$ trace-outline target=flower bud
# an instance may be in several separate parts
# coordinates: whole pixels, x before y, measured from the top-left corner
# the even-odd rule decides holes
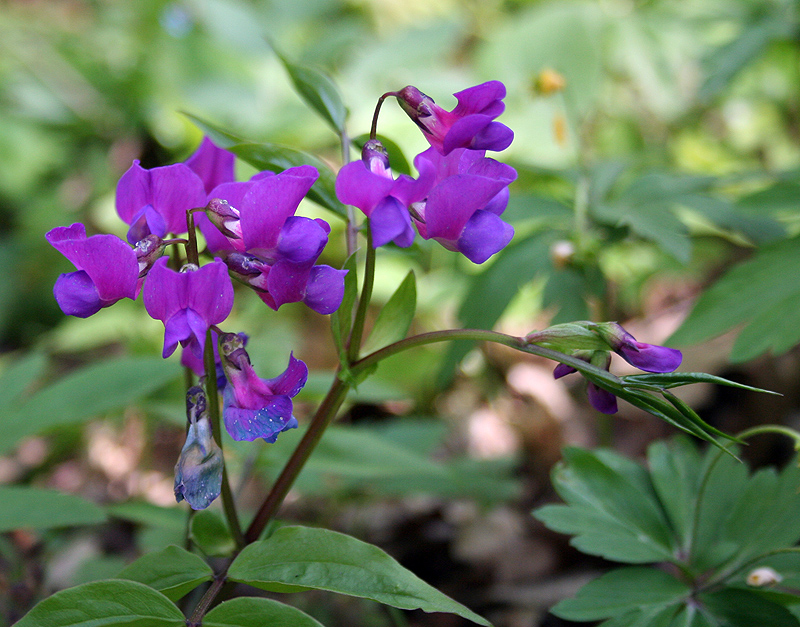
[[[750,572],[745,580],[747,584],[754,587],[761,587],[778,583],[782,581],[782,576],[770,567],[760,567]]]
[[[679,350],[656,345],[652,345],[636,341],[622,326],[615,322],[607,323],[599,323],[592,325],[595,331],[608,345],[611,349],[632,365],[647,372],[664,373],[674,371],[680,364],[683,356]]]
[[[215,198],[210,200],[205,208],[205,212],[209,219],[219,231],[227,237],[235,239],[241,239],[242,235],[239,211],[233,207],[224,199]]]
[[[223,462],[222,451],[213,439],[211,426],[207,413],[207,403],[205,393],[201,387],[195,386],[187,391],[186,405],[189,424],[186,440],[175,468],[174,492],[177,501],[186,500],[194,510],[206,509],[221,493]]]
[[[566,80],[561,74],[550,68],[545,68],[537,75],[534,81],[534,89],[537,94],[547,96],[562,91],[566,85]]]
[[[431,117],[434,113],[435,102],[428,96],[413,86],[408,85],[393,95],[395,95],[400,106],[413,121],[424,130],[431,131],[425,124],[426,119]]]
[[[526,342],[562,352],[568,352],[578,350],[608,350],[608,346],[592,329],[593,323],[582,321],[554,325],[543,330],[532,332],[525,337]]]
[[[153,265],[157,259],[163,255],[166,248],[166,245],[162,239],[156,235],[150,234],[136,243],[135,247],[135,251],[139,268],[139,278],[144,277]]]
[[[385,175],[390,167],[388,153],[380,141],[376,139],[370,139],[364,145],[362,149],[362,159],[368,170],[376,174]]]

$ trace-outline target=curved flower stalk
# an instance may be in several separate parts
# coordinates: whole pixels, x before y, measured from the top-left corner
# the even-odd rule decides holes
[[[396,97],[401,107],[422,130],[426,138],[433,148],[443,155],[447,155],[457,148],[466,148],[474,150],[502,151],[512,143],[514,134],[507,126],[493,120],[504,111],[505,106],[502,101],[506,94],[505,86],[499,81],[490,81],[453,94],[458,102],[457,106],[449,112],[435,104],[434,100],[420,91],[416,87],[408,86],[397,92],[388,94]]]
[[[182,163],[159,167],[148,170],[141,167],[136,159],[130,168],[119,180],[116,191],[116,208],[119,216],[129,227],[127,238],[130,243],[134,244],[152,233],[162,238],[168,233],[182,234],[187,232],[186,211],[205,204],[206,195],[203,183],[199,176],[186,165]]]
[[[68,227],[56,227],[46,234],[47,241],[76,266],[76,271],[60,275],[54,284],[54,297],[65,314],[83,318],[88,317],[124,298],[136,299],[141,288],[143,279],[155,261],[164,251],[164,241],[153,235],[139,241],[134,249],[115,235],[103,234],[87,237],[84,224],[76,223]]]
[[[228,382],[223,391],[223,419],[228,432],[234,440],[252,441],[260,437],[273,444],[280,432],[297,427],[298,423],[292,414],[293,406],[292,399],[306,383],[308,370],[304,362],[290,355],[288,367],[281,375],[272,379],[261,379],[256,375],[244,346],[244,341],[238,334],[226,333],[219,336],[219,352],[223,369]]]
[[[188,389],[186,398],[187,418],[189,422],[186,440],[175,468],[174,494],[178,503],[185,499],[194,510],[206,509],[220,494],[222,489],[223,470],[224,464],[222,450],[213,439],[212,428],[207,411],[207,402],[205,393],[201,387],[197,386]]]
[[[173,353],[179,343],[190,348],[197,358],[202,359],[207,330],[210,326],[222,323],[231,312],[234,297],[233,288],[224,263],[218,259],[199,268],[191,264],[185,265],[179,273],[167,267],[167,258],[163,257],[155,263],[148,277],[143,296],[146,310],[151,317],[162,321],[166,327],[162,356],[166,358]]]

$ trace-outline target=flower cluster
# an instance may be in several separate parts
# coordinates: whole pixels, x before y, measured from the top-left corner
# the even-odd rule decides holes
[[[601,369],[608,370],[611,362],[611,352],[616,353],[627,362],[643,371],[655,373],[665,373],[675,371],[682,361],[682,353],[676,349],[639,342],[619,324],[615,322],[602,323],[584,322],[576,322],[551,327],[543,331],[529,334],[525,339],[529,343],[573,353],[573,356]],[[588,399],[594,408],[605,414],[615,414],[618,409],[616,396],[590,381],[587,386]],[[553,373],[556,379],[576,372],[575,368],[565,364],[558,364]]]
[[[223,420],[233,439],[275,441],[279,432],[296,426],[291,399],[304,387],[308,372],[304,363],[290,354],[288,369],[273,380],[257,378],[244,347],[246,336],[222,332],[218,326],[230,316],[234,301],[233,277],[250,286],[269,307],[276,310],[284,303],[303,302],[318,313],[329,314],[337,310],[343,297],[345,272],[317,263],[331,230],[326,221],[295,216],[296,208],[318,177],[312,166],[293,167],[281,173],[261,172],[246,182],[234,181],[234,155],[205,139],[187,162],[145,170],[136,160],[119,181],[116,192],[116,211],[127,226],[127,242],[111,233],[87,236],[84,224],[53,228],[45,238],[75,266],[75,271],[61,275],[55,282],[54,297],[65,314],[86,318],[126,297],[135,300],[142,291],[146,313],[164,324],[163,358],[182,346],[181,362],[207,381],[212,377],[223,392]],[[187,438],[176,467],[175,492],[178,501],[185,499],[195,510],[207,507],[220,493],[223,461],[220,448],[213,442],[204,389],[195,385],[187,392]],[[195,216],[206,241],[209,261],[201,265],[196,250]],[[204,357],[209,332],[215,345],[216,372],[206,372]],[[168,245],[187,244],[186,257],[165,255]]]
[[[414,227],[423,239],[434,239],[448,249],[459,252],[475,263],[482,263],[506,246],[513,237],[514,229],[500,218],[508,203],[508,185],[516,179],[515,169],[485,156],[486,150],[501,151],[511,144],[514,132],[494,119],[504,111],[505,86],[497,81],[490,81],[455,94],[459,104],[450,113],[436,105],[433,100],[411,85],[389,95],[396,97],[402,108],[422,130],[431,147],[416,157],[414,163],[419,175],[416,179],[406,175],[392,177],[386,152],[377,140],[371,140],[364,145],[361,160],[344,166],[337,177],[336,192],[340,201],[357,207],[369,218],[374,248],[392,242],[401,247],[409,247],[414,241]]]

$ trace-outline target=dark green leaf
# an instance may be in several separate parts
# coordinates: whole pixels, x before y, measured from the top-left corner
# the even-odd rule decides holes
[[[587,320],[590,316],[589,306],[587,302],[588,290],[585,279],[581,273],[569,268],[554,271],[549,277],[544,289],[542,297],[542,308],[554,307],[555,312],[549,323],[555,324],[578,320]]]
[[[195,588],[200,584],[213,578],[213,570],[200,557],[174,545],[170,545],[163,550],[145,555],[123,569],[115,578],[140,582],[159,591],[172,601],[176,601]]]
[[[161,507],[150,503],[133,501],[108,507],[107,511],[111,516],[145,525],[161,527],[180,532],[186,530],[187,520],[187,510],[177,507]]]
[[[800,623],[797,618],[782,605],[769,601],[753,591],[728,588],[716,592],[700,595],[700,600],[711,612],[724,621],[725,626],[736,627],[798,627]]]
[[[674,372],[672,373],[658,373],[622,376],[621,379],[625,384],[642,384],[653,385],[667,389],[678,387],[695,383],[710,383],[752,391],[773,394],[778,394],[769,390],[753,387],[726,379],[718,376],[705,373]]]
[[[0,453],[10,450],[23,438],[53,427],[81,421],[127,405],[165,385],[179,374],[179,369],[174,363],[158,358],[121,358],[92,365],[70,374],[32,396],[21,406],[5,412],[0,417],[0,427],[4,435],[0,444]]]
[[[378,315],[362,353],[367,354],[404,338],[407,334],[415,315],[416,307],[416,284],[414,271],[410,270],[394,293],[381,309]]]
[[[271,627],[323,627],[320,623],[300,610],[271,599],[247,597],[240,597],[225,602],[209,611],[203,618],[203,627],[263,627],[267,625]]]
[[[121,580],[107,580],[84,584],[58,592],[42,601],[16,623],[16,627],[186,627],[185,618],[175,605],[164,595],[141,583]]]
[[[667,607],[657,606],[650,606],[628,612],[610,619],[602,623],[599,627],[687,627],[686,621],[682,622],[675,622],[676,617],[687,607],[683,605],[672,605]],[[693,623],[689,627],[700,627]]]
[[[561,601],[551,609],[552,613],[567,620],[584,621],[604,619],[623,613],[651,607],[657,609],[680,603],[691,594],[691,588],[663,571],[654,568],[628,567],[612,571],[589,583],[579,590],[575,598]]]
[[[102,523],[106,520],[106,515],[102,508],[80,497],[51,490],[19,486],[0,486],[0,532],[24,528],[43,529]]]
[[[490,625],[487,621],[422,581],[377,547],[343,534],[327,530],[299,527],[284,527],[279,529],[268,539],[248,545],[234,561],[229,570],[229,579],[267,590],[285,592],[319,589],[370,599],[403,609],[421,609],[427,612],[447,612],[456,614],[482,625]]]
[[[47,358],[41,353],[35,352],[27,355],[22,355],[16,360],[5,368],[0,376],[0,406],[4,407],[6,411],[18,404],[24,396],[27,389],[42,373],[47,363]]]
[[[212,511],[206,510],[196,511],[191,520],[190,529],[191,538],[206,556],[230,556],[235,549],[235,543],[226,524],[221,517]]]
[[[308,105],[316,111],[331,127],[338,136],[343,132],[346,116],[346,110],[337,87],[331,78],[324,72],[319,69],[293,63],[279,53],[280,59],[287,71],[295,88]]]
[[[391,169],[395,172],[401,174],[411,175],[411,167],[402,150],[399,145],[392,140],[377,133],[376,137],[384,147],[388,154]],[[364,144],[370,139],[369,134],[362,134],[352,139],[353,144],[358,147],[359,151],[363,148]]]

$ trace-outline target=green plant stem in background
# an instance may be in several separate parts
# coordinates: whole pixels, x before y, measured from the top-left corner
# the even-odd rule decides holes
[[[187,218],[188,236],[188,244],[186,247],[187,260],[188,262],[199,266],[199,256],[195,223],[193,215],[194,210],[189,210],[186,214]]]
[[[222,449],[221,424],[216,374],[216,366],[213,348],[212,332],[210,328],[207,332],[204,352],[205,382],[208,409],[212,426],[212,434],[218,446]],[[222,490],[221,494],[224,511],[231,534],[238,548],[242,548],[245,543],[235,506],[223,454]]]
[[[365,220],[366,240],[366,255],[363,285],[354,320],[348,346],[348,359],[351,364],[358,359],[359,356],[368,307],[371,299],[374,284],[375,264],[376,253],[372,243],[371,231],[368,219]]]

